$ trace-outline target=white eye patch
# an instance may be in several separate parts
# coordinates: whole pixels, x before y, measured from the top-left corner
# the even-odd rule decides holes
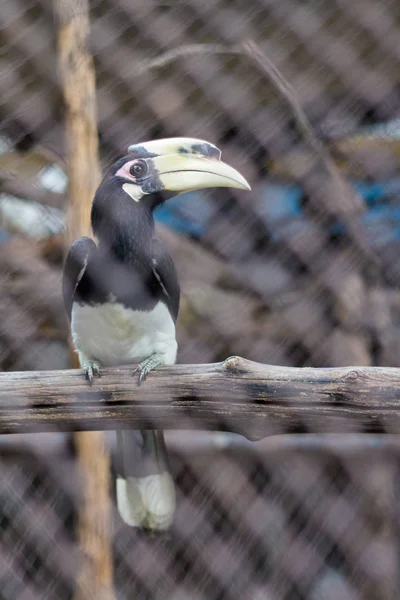
[[[125,183],[122,185],[122,189],[136,202],[139,202],[143,196],[143,192],[140,186],[136,184]]]

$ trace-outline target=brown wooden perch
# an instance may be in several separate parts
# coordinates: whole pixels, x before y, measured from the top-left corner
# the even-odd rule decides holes
[[[266,365],[249,361],[239,357],[231,357],[221,363],[197,365],[178,365],[160,368],[152,372],[141,388],[132,376],[133,366],[104,369],[102,377],[90,387],[79,370],[0,373],[0,433],[8,433],[28,431],[81,430],[96,430],[122,427],[176,429],[219,429],[242,433],[252,440],[283,432],[311,432],[316,433],[361,431],[398,433],[400,429],[400,369],[363,367],[329,368],[295,368]]]

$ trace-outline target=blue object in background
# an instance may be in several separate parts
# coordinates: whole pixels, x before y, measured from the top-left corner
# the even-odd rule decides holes
[[[382,246],[400,239],[400,203],[389,202],[390,198],[400,194],[400,178],[396,178],[389,181],[377,182],[354,181],[352,184],[357,192],[363,197],[367,205],[368,209],[362,218],[363,223],[369,230],[371,234],[370,241],[372,247]],[[254,211],[265,224],[275,239],[280,240],[280,227],[286,227],[290,223],[296,224],[296,230],[302,226],[307,230],[308,220],[305,216],[302,207],[303,190],[300,185],[293,184],[283,184],[266,182],[256,186],[255,195],[250,194],[249,200]],[[215,211],[209,192],[203,190],[179,195],[158,208],[155,213],[156,220],[168,226],[178,233],[195,236],[200,238],[205,235]],[[344,232],[343,226],[337,225],[330,232],[333,236]]]
[[[250,202],[253,202],[254,209],[258,216],[268,225],[274,225],[288,218],[302,217],[302,208],[301,201],[304,194],[301,186],[293,184],[286,184],[264,183],[256,187],[256,198],[251,198]]]
[[[305,216],[302,205],[304,193],[301,185],[286,183],[261,182],[246,197],[247,202],[251,203],[252,210],[265,225],[274,239],[279,242],[284,227],[286,236],[290,227],[294,227],[294,231],[300,232],[303,227],[305,235],[310,227],[319,227]],[[371,247],[377,247],[400,240],[400,178],[395,178],[388,181],[377,181],[373,182],[359,181],[351,182],[355,189],[364,199],[367,205],[367,210],[362,217],[362,221],[370,232]],[[206,235],[211,222],[215,216],[217,208],[211,197],[212,192],[208,190],[201,190],[179,195],[157,208],[155,212],[155,219],[180,234],[190,235],[200,239]],[[343,225],[338,224],[328,232],[333,235],[341,235],[345,231]],[[5,243],[11,235],[5,230],[0,228],[0,243]],[[395,196],[399,196],[399,202],[394,201]]]
[[[400,178],[396,178],[389,181],[383,182],[365,182],[359,181],[351,182],[357,192],[363,197],[367,204],[371,204],[390,196],[400,195]]]
[[[211,218],[214,213],[213,205],[206,191],[196,191],[179,195],[158,207],[154,213],[155,220],[169,227],[178,233],[195,236],[200,238],[204,236]]]
[[[7,242],[10,238],[10,233],[7,232],[7,231],[0,229],[0,244],[3,243]]]

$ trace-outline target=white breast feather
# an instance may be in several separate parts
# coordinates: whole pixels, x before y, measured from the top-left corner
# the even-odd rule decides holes
[[[162,355],[164,359],[164,364],[172,364],[176,361],[177,343],[175,337],[175,325],[166,305],[159,301],[152,311],[143,311],[133,310],[116,303],[99,304],[92,306],[73,303],[71,321],[71,330],[74,343],[82,358],[97,361],[102,365],[107,366],[140,362],[155,353]]]

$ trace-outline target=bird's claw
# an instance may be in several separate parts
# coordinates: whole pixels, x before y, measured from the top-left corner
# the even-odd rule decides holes
[[[92,385],[94,375],[101,377],[99,365],[95,362],[93,361],[89,361],[84,367],[84,374],[90,385]]]
[[[140,386],[142,382],[146,380],[148,373],[164,363],[161,356],[157,354],[154,354],[139,364],[133,372],[133,377],[139,370],[139,374],[138,385]]]

